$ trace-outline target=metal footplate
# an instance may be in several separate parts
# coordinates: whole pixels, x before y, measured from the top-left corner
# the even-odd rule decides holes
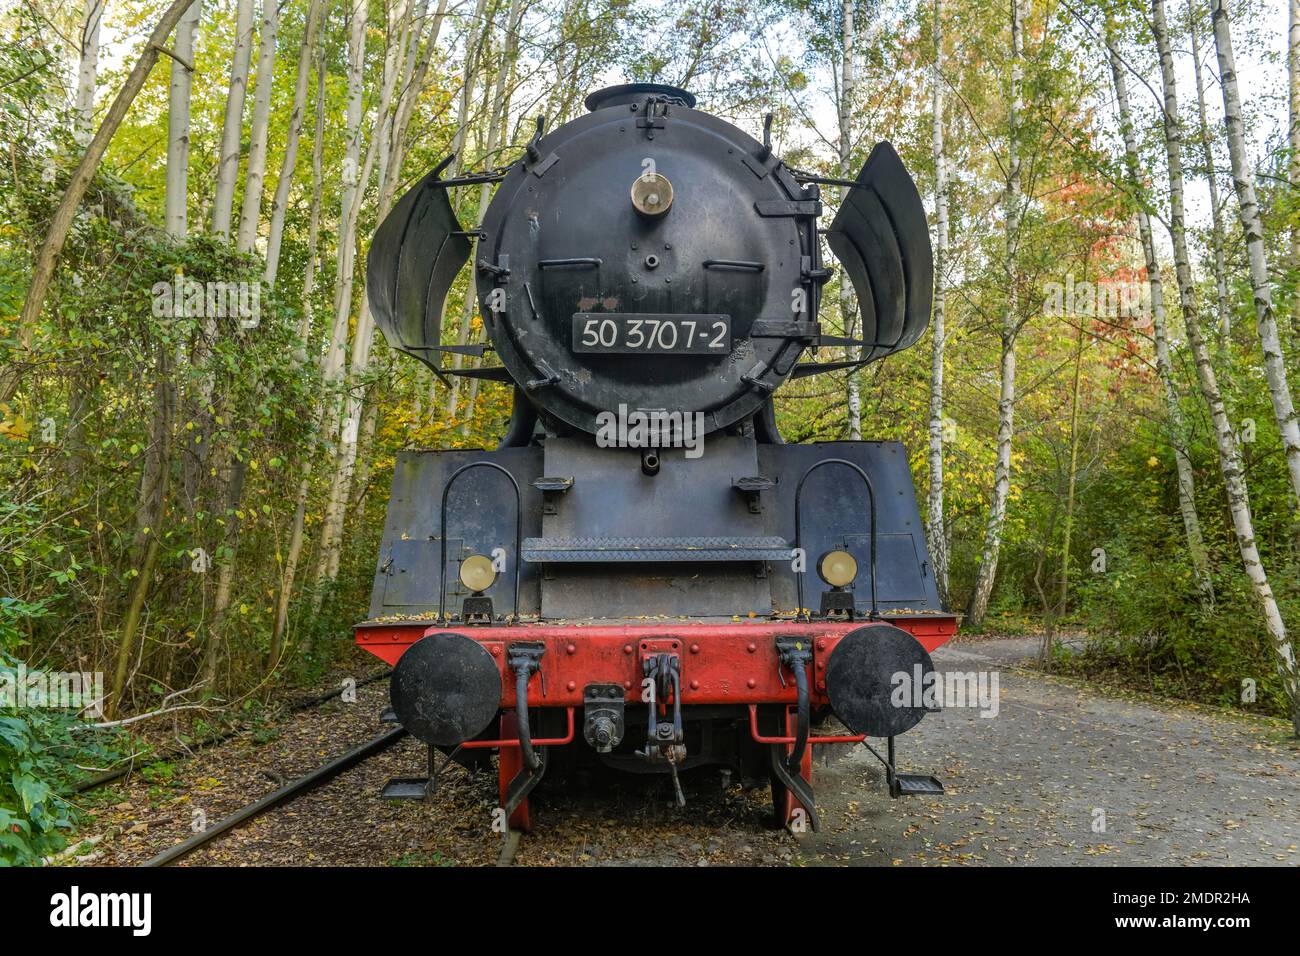
[[[891,797],[896,798],[905,796],[943,795],[945,791],[943,784],[934,776],[920,774],[902,773],[894,773],[890,786]]]
[[[389,800],[412,800],[425,802],[432,801],[435,793],[435,767],[434,748],[429,745],[427,761],[428,773],[422,777],[401,777],[391,778],[380,791],[380,799]]]
[[[390,779],[384,786],[380,793],[380,799],[389,800],[409,800],[426,801],[432,799],[433,791],[428,777],[404,777]]]

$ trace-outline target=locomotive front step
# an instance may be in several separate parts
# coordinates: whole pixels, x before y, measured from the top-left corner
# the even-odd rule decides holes
[[[429,777],[400,777],[390,779],[384,786],[380,793],[380,799],[391,800],[410,800],[427,801],[432,797],[432,790]]]
[[[895,773],[890,786],[891,797],[910,796],[942,795],[946,792],[943,785],[935,776],[908,773]]]

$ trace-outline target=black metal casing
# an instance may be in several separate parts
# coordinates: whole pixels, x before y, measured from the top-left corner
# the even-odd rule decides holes
[[[463,557],[503,549],[509,567],[486,593],[496,612],[553,619],[763,615],[818,605],[823,586],[812,571],[817,554],[848,549],[866,570],[876,531],[876,603],[882,611],[941,611],[905,455],[898,444],[869,442],[786,445],[776,432],[770,395],[786,378],[854,363],[797,364],[803,351],[822,340],[816,318],[824,270],[818,241],[819,190],[798,180],[769,147],[721,119],[698,110],[689,92],[651,84],[631,84],[591,94],[586,115],[534,139],[524,157],[507,167],[482,223],[473,256],[481,313],[501,365],[468,373],[516,382],[515,416],[501,450],[407,452],[398,457],[370,615],[459,614],[465,597],[456,572]],[[932,266],[924,211],[911,178],[888,143],[877,145],[826,235],[859,293],[864,329],[862,360],[877,359],[914,343],[928,323]],[[470,257],[470,235],[455,221],[440,174],[445,162],[402,198],[376,234],[369,261],[369,296],[377,322],[392,344],[440,370],[441,342],[441,306],[459,267]],[[584,351],[573,338],[582,316],[726,317],[730,348],[722,353],[628,354]],[[647,469],[638,449],[597,447],[598,415],[620,409],[702,414],[706,445],[699,458],[680,448],[659,448],[656,468]],[[633,199],[634,186],[647,174],[672,183],[668,211],[650,216]],[[870,576],[861,574],[850,590],[856,611],[872,608]],[[447,480],[472,461],[491,464],[465,472],[446,493],[447,528],[440,517]],[[797,546],[807,555],[802,594],[791,552]],[[875,487],[873,505],[857,470]],[[524,547],[514,553],[516,522]],[[796,523],[796,496],[806,481]]]

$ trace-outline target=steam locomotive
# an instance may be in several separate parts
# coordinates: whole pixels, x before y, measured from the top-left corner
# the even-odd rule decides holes
[[[413,186],[378,227],[369,253],[367,290],[372,313],[389,344],[448,376],[513,383],[513,412],[498,448],[410,451],[397,458],[368,619],[355,628],[356,643],[392,665],[390,715],[430,749],[428,774],[389,781],[384,797],[430,799],[437,752],[472,766],[498,761],[500,807],[513,829],[531,830],[530,796],[550,766],[596,761],[618,769],[661,774],[680,803],[679,772],[706,764],[731,768],[750,786],[770,782],[777,822],[796,829],[820,827],[810,770],[813,745],[885,738],[885,777],[892,796],[943,792],[935,777],[898,772],[893,739],[921,721],[928,705],[905,685],[934,679],[929,652],[955,634],[956,619],[940,605],[904,449],[895,442],[785,443],[777,429],[772,395],[786,380],[861,366],[914,344],[929,323],[933,270],[925,213],[914,183],[890,144],[878,143],[855,181],[830,180],[793,170],[772,150],[769,115],[761,141],[697,107],[692,93],[659,84],[627,84],[588,95],[588,113],[546,134],[542,120],[520,159],[490,172],[442,179],[450,158]],[[821,260],[823,234],[856,289],[864,335],[855,341],[823,332],[818,322],[820,290],[832,273]],[[442,311],[450,287],[470,258],[488,344],[442,344]],[[462,228],[449,201],[449,188],[483,182],[500,183],[476,231]],[[842,187],[844,198],[828,231],[819,228],[821,185]],[[483,357],[490,351],[500,360],[461,368],[442,359],[451,352]],[[816,362],[821,346],[849,348],[861,357]],[[847,732],[818,728],[832,712]]]

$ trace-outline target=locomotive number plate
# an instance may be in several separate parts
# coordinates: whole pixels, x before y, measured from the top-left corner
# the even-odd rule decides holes
[[[578,353],[667,354],[728,354],[731,349],[730,315],[721,314],[576,313],[572,315],[573,328],[573,352]]]

